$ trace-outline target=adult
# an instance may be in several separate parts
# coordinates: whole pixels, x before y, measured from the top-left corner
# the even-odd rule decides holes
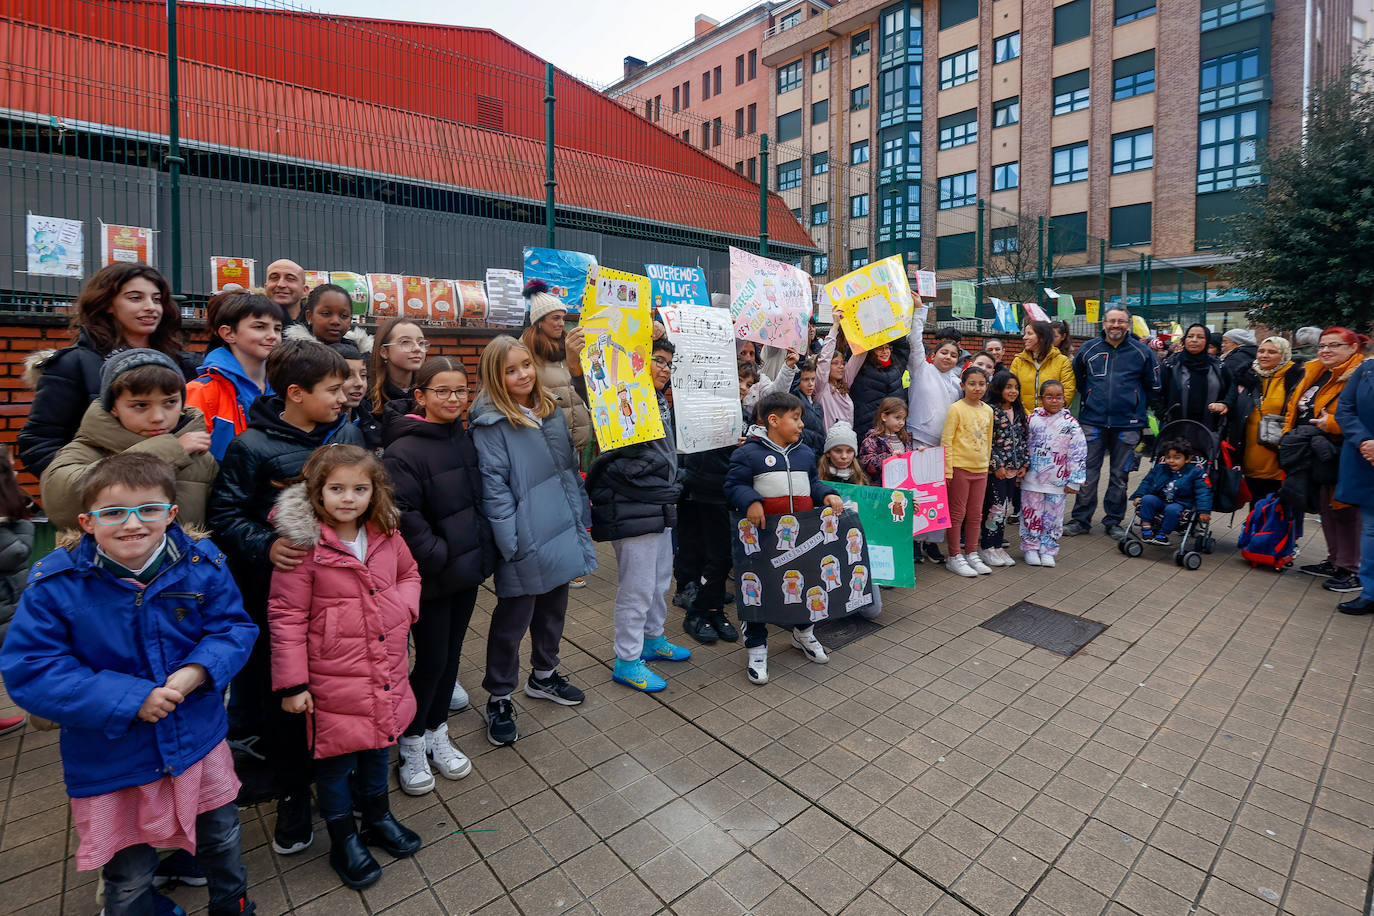
[[[1298,429],[1325,442],[1313,443],[1307,468],[1293,467],[1299,473],[1306,471],[1310,476],[1308,509],[1312,508],[1310,496],[1314,495],[1328,554],[1324,562],[1301,567],[1302,572],[1326,579],[1322,588],[1336,592],[1360,591],[1361,587],[1356,571],[1360,563],[1361,517],[1358,507],[1335,497],[1336,475],[1323,475],[1325,453],[1341,447],[1342,429],[1335,415],[1339,396],[1364,360],[1362,352],[1368,341],[1366,337],[1343,327],[1332,327],[1323,331],[1318,344],[1316,359],[1308,363],[1294,396],[1287,407],[1282,448],[1291,448],[1293,438],[1302,436]],[[1318,445],[1336,447],[1318,449]],[[1341,490],[1348,495],[1348,486]]]
[[[996,369],[1004,368],[1005,345],[1003,341],[999,336],[993,335],[989,335],[984,338],[983,351],[988,354],[993,358]]]
[[[1147,426],[1146,417],[1148,402],[1160,389],[1160,367],[1153,353],[1131,330],[1131,314],[1120,305],[1106,311],[1100,336],[1082,343],[1072,361],[1081,404],[1079,418],[1087,444],[1086,479],[1075,500],[1071,521],[1064,526],[1064,536],[1088,534],[1097,505],[1097,492],[1103,459],[1109,460],[1109,477],[1103,500],[1103,525],[1108,535],[1119,540],[1126,534],[1119,524],[1125,513],[1127,480],[1136,463],[1135,451]]]
[[[1241,373],[1253,364],[1257,354],[1257,339],[1253,330],[1242,328],[1234,328],[1222,334],[1221,355],[1222,364],[1230,373],[1234,381],[1240,378]]]
[[[591,428],[590,414],[576,383],[581,381],[582,371],[580,356],[584,338],[581,327],[565,328],[567,306],[549,291],[549,287],[541,280],[533,279],[526,284],[524,294],[529,301],[529,325],[520,337],[532,356],[542,388],[555,397],[571,432],[575,450],[580,457],[590,440]]]
[[[269,264],[266,271],[263,290],[267,296],[285,312],[287,326],[300,323],[303,304],[308,291],[306,284],[305,271],[298,263],[288,259],[278,259]]]
[[[1341,613],[1358,615],[1374,613],[1374,360],[1365,360],[1349,379],[1338,400],[1336,420],[1344,435],[1341,456],[1339,482],[1334,493],[1337,499],[1359,505],[1362,523],[1360,568],[1358,579],[1362,589],[1357,596],[1336,606]]]
[[[1317,358],[1317,347],[1322,331],[1319,327],[1305,326],[1300,328],[1294,333],[1292,357],[1295,363],[1300,366],[1304,366],[1310,361]]]
[[[1241,468],[1254,503],[1279,489],[1284,475],[1278,464],[1278,442],[1268,430],[1277,421],[1281,430],[1282,419],[1286,406],[1303,377],[1303,369],[1292,361],[1290,344],[1285,338],[1275,336],[1267,338],[1258,345],[1256,359],[1238,378],[1236,407],[1230,413],[1229,439],[1241,448]],[[1267,425],[1264,417],[1272,418]]]
[[[1218,428],[1235,401],[1235,384],[1231,374],[1219,358],[1208,353],[1208,328],[1195,322],[1185,332],[1182,352],[1170,357],[1163,363],[1160,419],[1162,423],[1185,419],[1199,422],[1214,430]]]
[[[1054,345],[1054,330],[1050,322],[1034,321],[1027,324],[1023,332],[1024,349],[1013,358],[1009,369],[1018,380],[1023,407],[1029,413],[1034,411],[1041,386],[1045,381],[1058,381],[1064,387],[1065,403],[1072,402],[1077,386],[1071,359]]]
[[[1050,322],[1054,335],[1054,346],[1067,357],[1073,357],[1073,343],[1071,331],[1067,321],[1059,319]],[[1067,399],[1071,401],[1072,397]]]
[[[76,333],[75,343],[62,349],[36,352],[26,360],[25,382],[37,374],[35,395],[26,421],[17,438],[18,453],[26,469],[38,477],[48,465],[59,448],[72,440],[89,405],[99,395],[101,367],[107,356],[130,347],[154,349],[174,359],[188,381],[197,375],[198,360],[181,349],[181,313],[174,305],[168,283],[158,271],[141,261],[107,266],[89,278],[76,298],[71,326]]]
[[[371,387],[371,412],[378,418],[385,417],[385,406],[392,401],[409,401],[416,373],[424,362],[430,345],[419,325],[405,317],[393,317],[382,323],[375,336],[372,350],[369,380]]]

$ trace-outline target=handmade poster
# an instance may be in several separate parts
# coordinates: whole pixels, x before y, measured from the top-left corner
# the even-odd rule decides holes
[[[947,487],[944,471],[944,450],[941,446],[908,452],[904,455],[887,459],[882,467],[882,486],[912,491],[913,509],[913,536],[949,528],[950,522]]]
[[[154,251],[154,231],[147,228],[101,223],[101,267],[117,263],[127,263],[140,262],[152,264]]]
[[[1138,314],[1132,317],[1132,332],[1138,337],[1142,339],[1150,336],[1150,330],[1143,317]]]
[[[974,284],[969,281],[956,280],[951,283],[952,309],[952,316],[958,318],[972,318],[976,316],[976,300],[977,294]]]
[[[1060,294],[1057,299],[1057,318],[1065,320],[1070,320],[1074,317],[1076,310],[1076,304],[1072,295],[1066,294]]]
[[[337,271],[327,274],[328,282],[339,286],[347,291],[351,300],[354,315],[366,315],[371,301],[371,292],[367,277],[357,273]]]
[[[445,326],[453,326],[457,324],[459,312],[457,306],[457,295],[454,282],[446,279],[436,279],[430,278],[427,283],[426,293],[429,306],[430,321]]]
[[[1049,322],[1050,319],[1047,313],[1036,302],[1026,302],[1021,305],[1025,312],[1028,321],[1036,321]]]
[[[646,270],[651,282],[651,291],[654,309],[684,306],[711,306],[705,271],[698,267],[683,267],[667,265],[646,265]]]
[[[523,274],[519,271],[489,268],[486,272],[486,321],[488,325],[519,327],[524,323],[529,305],[522,295],[524,280]]]
[[[801,269],[730,247],[731,306],[736,338],[798,351],[804,350],[807,338],[807,324],[812,311],[810,279]]]
[[[932,299],[936,297],[937,291],[937,274],[933,271],[928,271],[922,270],[917,272],[918,294],[922,299]]]
[[[82,221],[36,215],[31,213],[27,215],[26,230],[27,271],[31,274],[80,278],[84,272],[84,230]]]
[[[458,312],[461,323],[466,326],[486,326],[487,318],[487,298],[486,287],[483,281],[471,280],[459,280],[455,283],[458,300]]]
[[[906,490],[844,484],[831,482],[848,509],[858,514],[867,543],[872,581],[878,585],[901,587],[915,587],[913,550],[914,516],[913,492]]]
[[[424,323],[429,320],[428,278],[409,276],[402,276],[401,314],[405,317],[411,318]]]
[[[742,428],[737,364],[732,321],[727,311],[706,306],[663,307],[659,312],[668,339],[676,348],[672,369],[672,384],[676,443],[679,453],[692,453],[736,445]]]
[[[841,315],[840,324],[854,352],[871,350],[910,333],[913,298],[903,270],[901,255],[894,255],[862,267],[824,286],[822,295],[828,302],[831,309]]]
[[[330,283],[330,275],[328,271],[322,271],[304,270],[306,290],[308,291]]]
[[[1094,299],[1085,299],[1084,305],[1085,307],[1085,320],[1090,323],[1097,323],[1100,318],[1100,300]]]
[[[370,296],[369,315],[381,319],[395,317],[401,314],[402,276],[393,274],[367,274]]]
[[[523,251],[524,277],[543,280],[550,288],[550,292],[566,305],[570,317],[579,314],[583,303],[589,268],[598,265],[595,256],[586,253],[556,249],[525,247]]]
[[[210,258],[212,278],[211,293],[249,289],[255,286],[255,260],[246,258],[224,257],[215,256]]]
[[[767,515],[763,529],[756,528],[744,517],[732,512],[734,568],[738,577],[738,613],[741,621],[807,626],[823,620],[841,618],[873,604],[873,579],[866,534],[858,513],[825,507],[795,514]]]
[[[652,319],[649,278],[596,266],[589,275],[580,324],[585,336],[581,359],[593,424],[599,446],[604,451],[634,443],[650,441],[663,437],[665,433],[649,369],[652,340]]]
[[[990,299],[995,311],[994,330],[1003,333],[1019,333],[1020,329],[1016,315],[1016,304],[994,297]]]

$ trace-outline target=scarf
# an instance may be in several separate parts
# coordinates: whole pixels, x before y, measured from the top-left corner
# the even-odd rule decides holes
[[[1265,339],[1262,343],[1267,343],[1276,347],[1280,352],[1281,356],[1279,365],[1270,370],[1262,369],[1257,359],[1251,364],[1252,371],[1260,378],[1267,379],[1277,374],[1284,374],[1291,364],[1291,346],[1287,340],[1281,337],[1274,336]]]

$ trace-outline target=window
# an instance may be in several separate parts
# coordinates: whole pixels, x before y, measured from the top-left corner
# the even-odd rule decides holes
[[[797,9],[779,18],[777,29],[780,32],[795,27],[800,23],[801,13],[800,9]]]
[[[718,66],[713,69],[713,92],[718,95],[722,92],[722,68]]]
[[[1109,219],[1110,246],[1114,248],[1150,244],[1152,236],[1151,227],[1152,205],[1147,203],[1110,208]]]
[[[652,119],[653,107],[653,102],[651,99],[645,101],[645,108],[644,115],[645,119]]]
[[[690,108],[691,100],[691,82],[684,82],[682,85],[682,107],[685,109]]]
[[[850,270],[855,270],[867,264],[869,260],[867,248],[859,248],[850,250]]]
[[[1091,13],[1089,0],[1072,0],[1054,9],[1053,44],[1058,45],[1063,44],[1086,37],[1090,33]]]
[[[976,233],[970,232],[937,237],[936,242],[936,269],[954,269],[971,266],[976,263]]]
[[[828,152],[820,152],[811,154],[811,175],[820,175],[828,173]]]
[[[680,87],[674,85],[672,92],[672,111],[676,112],[680,110]]]
[[[905,183],[905,200],[902,194],[901,186],[892,186],[889,193],[883,194],[880,199],[880,227],[902,227],[909,223],[919,228],[920,218],[920,184],[916,182]]]
[[[1012,162],[993,167],[993,191],[1014,189],[1019,187],[1019,162]]]
[[[1004,255],[1011,254],[1019,250],[1019,242],[1018,227],[1014,226],[992,228],[990,232],[991,253],[995,255]]]
[[[653,120],[657,121],[661,120],[661,105],[662,99],[661,95],[656,95],[654,99],[654,113]]]
[[[939,179],[938,188],[939,197],[938,202],[938,209],[948,209],[975,204],[977,199],[977,172],[972,171],[945,177]]]
[[[869,216],[869,196],[867,193],[856,195],[850,197],[850,218],[861,218]]]
[[[1085,252],[1087,248],[1087,212],[1081,212],[1051,217],[1049,221],[1050,231],[1050,242],[1055,253],[1064,253],[1068,254]]]
[[[798,109],[778,116],[776,130],[776,140],[780,143],[800,138],[802,131],[802,110]]]
[[[795,219],[800,223],[802,213],[800,208],[794,208],[790,211]]]
[[[1008,126],[1019,123],[1019,96],[993,102],[993,128]]]
[[[1199,111],[1208,111],[1256,102],[1265,97],[1265,83],[1260,77],[1265,68],[1260,47],[1252,47],[1204,60],[1200,68],[1200,84]]]
[[[864,85],[851,90],[850,110],[855,111],[868,108],[870,103],[870,86]]]
[[[745,131],[744,113],[744,109],[742,108],[735,111],[735,124],[736,136],[743,136]]]
[[[822,226],[828,224],[828,201],[827,203],[813,204],[811,207],[811,215],[810,224],[813,226]]]
[[[756,103],[751,103],[747,109],[747,133],[754,134],[757,130],[757,108]]]
[[[777,164],[777,189],[781,191],[797,187],[801,185],[801,159]]]
[[[857,142],[851,144],[850,151],[850,161],[851,165],[861,164],[869,161],[870,157],[869,141],[865,140]]]
[[[939,7],[939,28],[943,30],[974,18],[978,15],[978,0],[940,0]]]
[[[1244,20],[1264,15],[1270,12],[1270,0],[1203,0],[1200,27],[1203,32],[1233,24]]]
[[[940,58],[939,63],[940,84],[939,88],[943,90],[957,86],[977,78],[978,70],[978,49],[977,46]]]
[[[689,143],[691,142],[690,129],[686,129],[688,130],[683,130],[680,136],[683,141]]]
[[[863,30],[865,31],[853,35],[851,39],[851,57],[857,57],[869,53],[870,47],[870,30]]]
[[[827,123],[828,119],[828,99],[812,103],[811,118],[812,125]]]
[[[906,165],[920,166],[920,124],[907,124],[885,129],[880,133],[881,167],[885,169]]]
[[[1112,143],[1112,174],[1118,174],[1153,168],[1153,128],[1138,130],[1114,135]]]
[[[1262,129],[1259,111],[1250,110],[1199,121],[1199,136],[1198,193],[1205,193],[1256,184],[1260,181],[1257,148]]]
[[[701,78],[702,86],[701,98],[704,101],[711,97],[711,75],[709,71],[703,73]]]
[[[880,99],[880,111],[886,113],[907,107],[919,109],[921,105],[921,66],[918,62],[882,71],[879,77]]]
[[[741,176],[744,172],[744,168],[745,164],[742,160],[735,163],[735,169]]]
[[[1153,92],[1155,88],[1155,50],[1152,49],[1125,57],[1113,61],[1113,99],[1122,99]]]
[[[1114,24],[1118,26],[1156,14],[1156,0],[1115,0],[1114,11]]]
[[[736,86],[742,85],[744,81],[744,62],[745,60],[744,55],[737,56],[735,61],[736,71]]]
[[[977,142],[977,108],[940,118],[938,122],[938,148],[943,150]]]
[[[829,58],[828,49],[822,49],[813,53],[812,58],[812,70],[813,74],[827,71],[829,68]]]
[[[1054,148],[1052,156],[1052,185],[1059,185],[1083,181],[1088,178],[1089,158],[1089,145],[1085,142],[1078,144],[1068,145]]]
[[[1021,39],[1019,31],[996,38],[994,42],[994,63],[1003,63],[1020,57],[1021,51]]]
[[[701,142],[701,146],[704,150],[710,147],[711,133],[711,124],[708,120],[701,124],[701,131],[702,135]]]
[[[802,81],[802,62],[798,60],[777,68],[777,93],[782,94],[800,88]]]
[[[722,118],[716,118],[711,122],[712,128],[712,146],[717,147],[722,143]]]
[[[1053,83],[1053,115],[1057,116],[1087,108],[1090,102],[1089,83],[1089,70],[1085,69],[1054,78]]]
[[[751,157],[747,163],[747,172],[749,180],[753,181],[757,180],[757,161],[756,157]]]
[[[828,272],[828,256],[824,255],[814,255],[812,258],[812,274],[815,276],[822,276]]]
[[[757,76],[757,49],[748,51],[748,79],[753,81]]]

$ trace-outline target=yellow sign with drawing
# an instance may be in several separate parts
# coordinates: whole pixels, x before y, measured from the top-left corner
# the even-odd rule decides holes
[[[585,334],[581,360],[595,433],[602,451],[662,438],[665,433],[649,369],[652,341],[652,316],[649,278],[593,265],[589,270],[580,326]]]
[[[867,351],[907,335],[910,331],[914,301],[900,254],[861,267],[824,286],[823,295],[827,303],[837,316],[847,341],[855,351]]]

